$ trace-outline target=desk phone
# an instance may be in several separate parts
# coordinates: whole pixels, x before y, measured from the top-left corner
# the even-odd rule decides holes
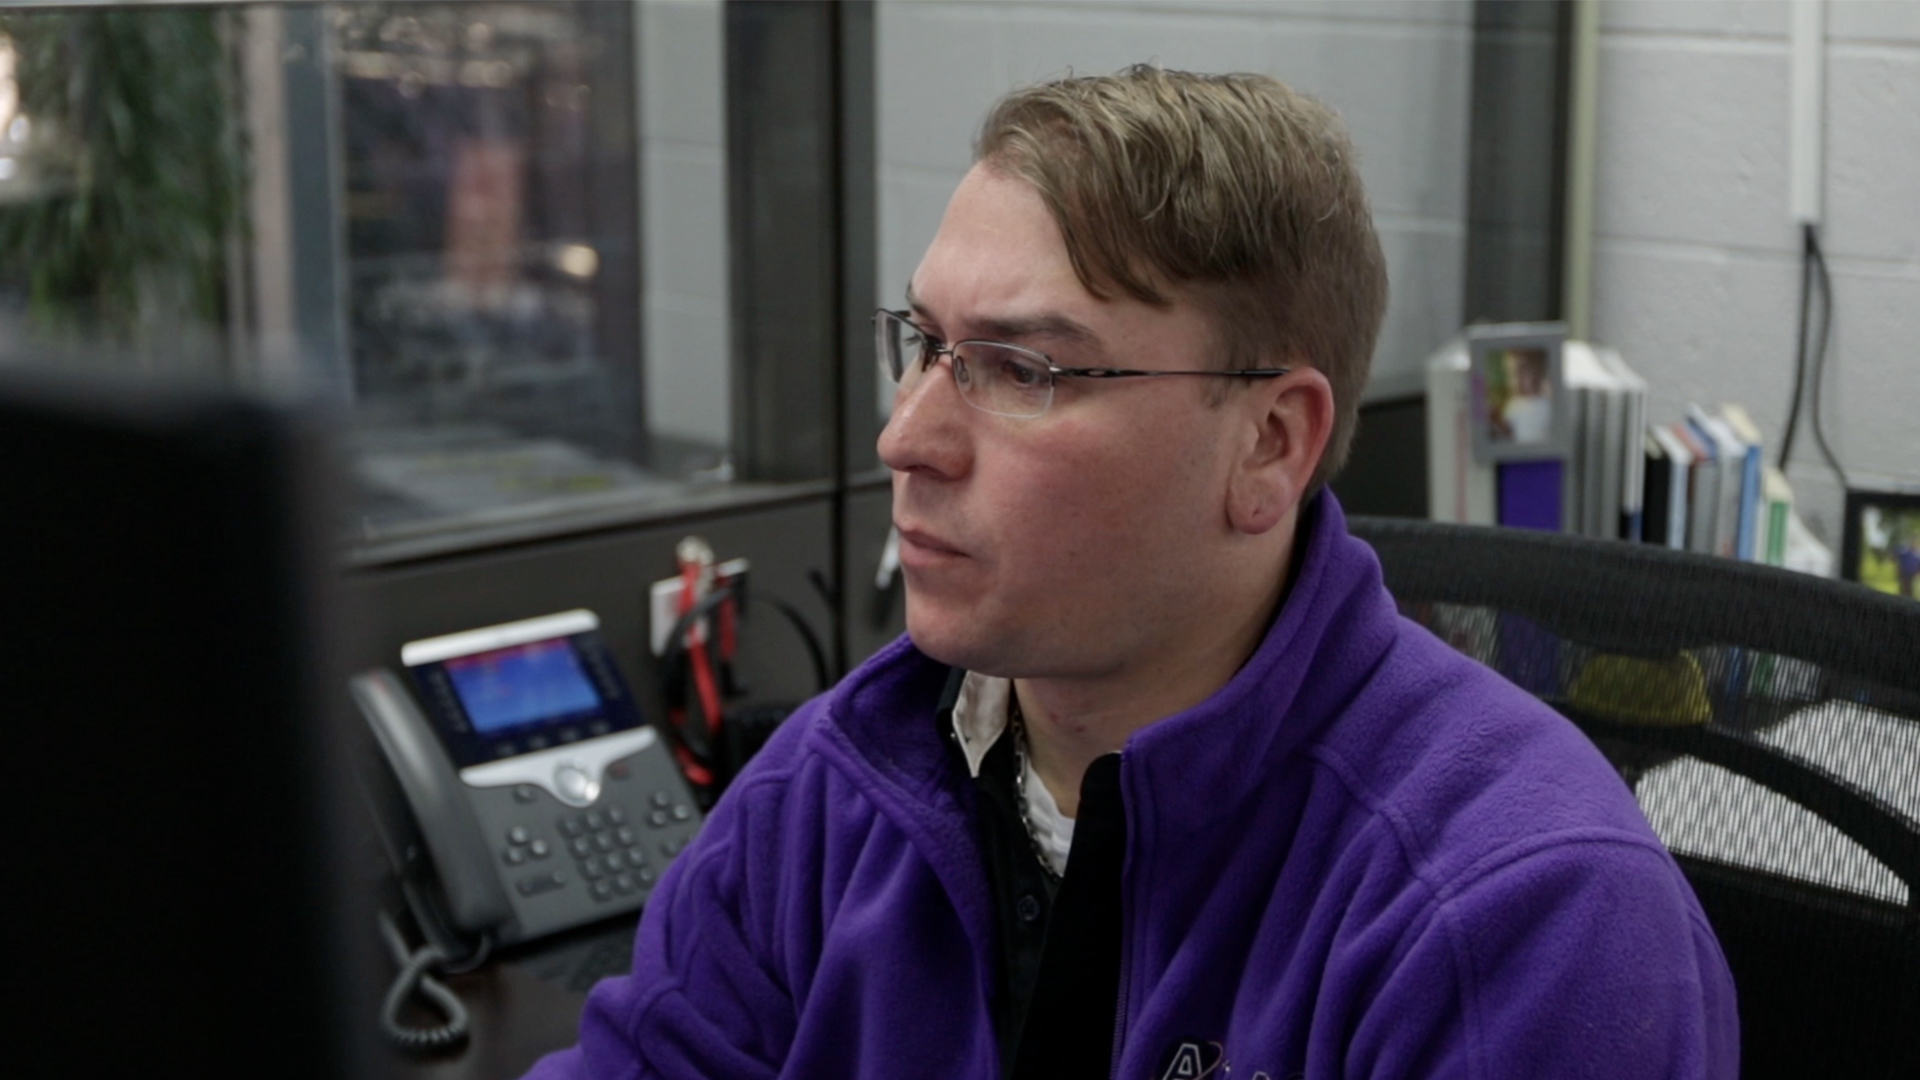
[[[463,936],[486,934],[499,946],[528,940],[641,907],[667,865],[691,840],[702,821],[696,802],[657,731],[647,723],[598,632],[598,619],[591,611],[576,610],[406,643],[401,654],[406,679],[384,668],[353,677],[350,690],[373,731],[399,793],[385,803],[405,810],[377,812],[383,841],[424,930]]]

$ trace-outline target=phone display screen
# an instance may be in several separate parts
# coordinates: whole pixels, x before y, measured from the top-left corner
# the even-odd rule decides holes
[[[420,703],[446,749],[461,768],[556,748],[640,727],[645,721],[589,613],[581,610],[407,643],[402,655],[421,697]]]
[[[567,639],[549,639],[448,659],[443,666],[475,732],[485,735],[526,724],[557,720],[598,710],[602,699],[584,670],[574,646]]]

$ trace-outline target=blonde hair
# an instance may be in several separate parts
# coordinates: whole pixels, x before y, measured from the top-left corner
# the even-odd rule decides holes
[[[1344,465],[1387,298],[1385,264],[1347,134],[1333,110],[1269,77],[1243,74],[1204,75],[1136,65],[1109,76],[1071,77],[1015,91],[998,102],[985,121],[974,149],[976,162],[1032,184],[1052,213],[1081,284],[1098,297],[1117,291],[1155,305],[1171,304],[1174,291],[1189,295],[1210,312],[1224,369],[1308,365],[1322,371],[1332,386],[1336,412],[1332,436],[1313,479],[1316,489]]]

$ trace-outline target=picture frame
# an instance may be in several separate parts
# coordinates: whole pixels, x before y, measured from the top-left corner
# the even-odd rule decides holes
[[[1840,576],[1878,591],[1920,600],[1920,489],[1848,489],[1845,498],[1845,515]]]
[[[1482,463],[1505,461],[1533,461],[1567,457],[1572,439],[1572,404],[1566,390],[1563,361],[1567,330],[1564,323],[1506,323],[1469,326],[1466,331],[1472,399],[1471,423],[1475,461]]]

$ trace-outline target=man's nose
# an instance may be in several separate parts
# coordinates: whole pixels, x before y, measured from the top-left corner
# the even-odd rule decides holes
[[[923,472],[949,479],[964,475],[970,463],[971,447],[968,424],[972,410],[963,398],[953,374],[951,357],[943,357],[931,368],[923,372],[911,389],[897,393],[893,411],[878,440],[878,453],[885,466],[897,472]]]

